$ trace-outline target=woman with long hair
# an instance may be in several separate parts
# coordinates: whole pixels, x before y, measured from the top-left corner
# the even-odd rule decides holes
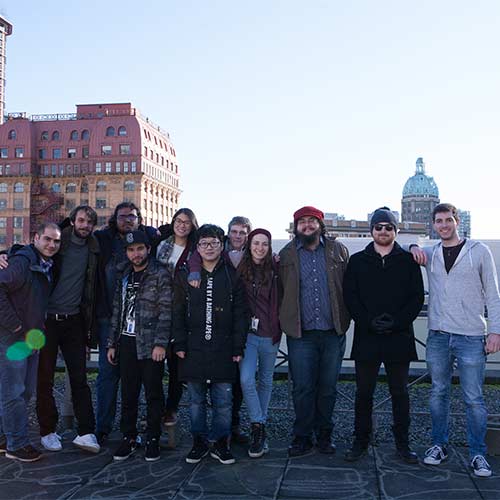
[[[188,208],[181,208],[173,215],[170,231],[171,234],[158,245],[156,258],[159,262],[169,268],[173,279],[178,271],[185,266],[195,246],[194,240],[196,231],[198,230],[198,223],[194,212]],[[167,363],[169,375],[168,393],[163,421],[164,425],[168,427],[176,424],[178,407],[182,396],[183,388],[182,384],[178,379],[178,357],[169,349],[167,353]]]
[[[238,269],[239,274],[245,286],[251,316],[249,325],[249,329],[243,358],[240,364],[240,379],[244,398],[248,411],[251,423],[251,441],[248,453],[250,457],[255,458],[261,457],[267,450],[265,426],[272,391],[274,368],[282,332],[279,323],[278,313],[279,303],[279,285],[278,266],[272,254],[272,238],[270,232],[265,229],[257,228],[249,234],[248,241],[242,261]]]

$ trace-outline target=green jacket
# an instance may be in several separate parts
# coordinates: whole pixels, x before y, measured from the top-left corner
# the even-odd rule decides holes
[[[172,279],[169,271],[155,260],[151,259],[141,278],[139,290],[136,298],[135,313],[135,324],[137,359],[151,359],[153,347],[158,346],[167,349],[171,336],[172,304]],[[118,347],[121,333],[123,301],[123,292],[127,282],[127,278],[132,268],[131,264],[127,261],[124,265],[119,265],[118,270],[116,290],[114,297],[110,337],[108,341],[108,347]]]
[[[280,272],[283,288],[283,297],[281,302],[279,320],[285,334],[291,337],[300,338],[302,334],[300,311],[300,265],[295,240],[291,240],[280,252]],[[340,242],[324,237],[325,245],[326,265],[328,277],[328,284],[330,295],[330,301],[335,330],[338,335],[343,335],[349,327],[351,319],[343,300],[343,279],[349,257],[348,249]]]

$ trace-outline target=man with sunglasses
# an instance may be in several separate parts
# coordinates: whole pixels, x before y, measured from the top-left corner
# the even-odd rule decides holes
[[[373,241],[362,251],[351,256],[344,279],[344,301],[355,322],[354,336],[351,357],[355,361],[356,383],[354,443],[344,458],[348,461],[356,461],[366,454],[372,431],[372,407],[377,375],[383,362],[386,372],[391,396],[394,426],[393,430],[398,454],[406,463],[418,463],[417,455],[410,449],[408,436],[410,423],[409,398],[407,387],[410,361],[417,359],[413,323],[421,309],[424,299],[423,281],[420,269],[409,252],[404,251],[396,241],[397,221],[393,213],[385,206],[373,212],[370,224]]]
[[[246,303],[243,285],[234,268],[221,257],[225,232],[218,226],[207,224],[200,227],[197,233],[197,248],[202,260],[201,283],[198,288],[189,286],[186,269],[180,270],[175,279],[173,325],[174,348],[180,359],[179,368],[179,379],[188,383],[188,391],[190,396],[191,430],[193,437],[193,446],[185,460],[189,463],[196,464],[209,453],[223,464],[232,464],[235,460],[229,449],[229,439],[231,431],[232,385],[237,379],[237,365],[242,356],[247,328]],[[206,391],[210,389],[213,415],[210,431],[207,425]],[[210,449],[209,442],[214,442]]]

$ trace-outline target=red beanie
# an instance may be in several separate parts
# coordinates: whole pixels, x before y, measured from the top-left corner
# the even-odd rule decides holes
[[[320,210],[314,207],[310,206],[304,206],[296,211],[293,216],[295,224],[300,218],[310,216],[314,217],[320,220],[324,220],[324,213]]]

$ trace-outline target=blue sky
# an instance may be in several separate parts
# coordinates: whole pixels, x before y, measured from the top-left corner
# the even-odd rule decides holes
[[[399,211],[403,184],[414,173],[416,157],[422,156],[439,187],[442,200],[472,211],[472,236],[479,238],[500,238],[496,214],[499,210],[500,66],[498,62],[500,1],[369,1],[183,0],[143,1],[94,1],[83,2],[6,0],[0,10],[15,26],[8,43],[6,110],[33,113],[73,112],[75,103],[131,102],[170,133],[179,158],[183,193],[180,204],[194,208],[200,222],[214,222],[224,226],[233,215],[248,215],[255,225],[271,229],[275,238],[282,238],[295,209],[307,204],[351,218],[366,218],[366,214],[382,204]]]

